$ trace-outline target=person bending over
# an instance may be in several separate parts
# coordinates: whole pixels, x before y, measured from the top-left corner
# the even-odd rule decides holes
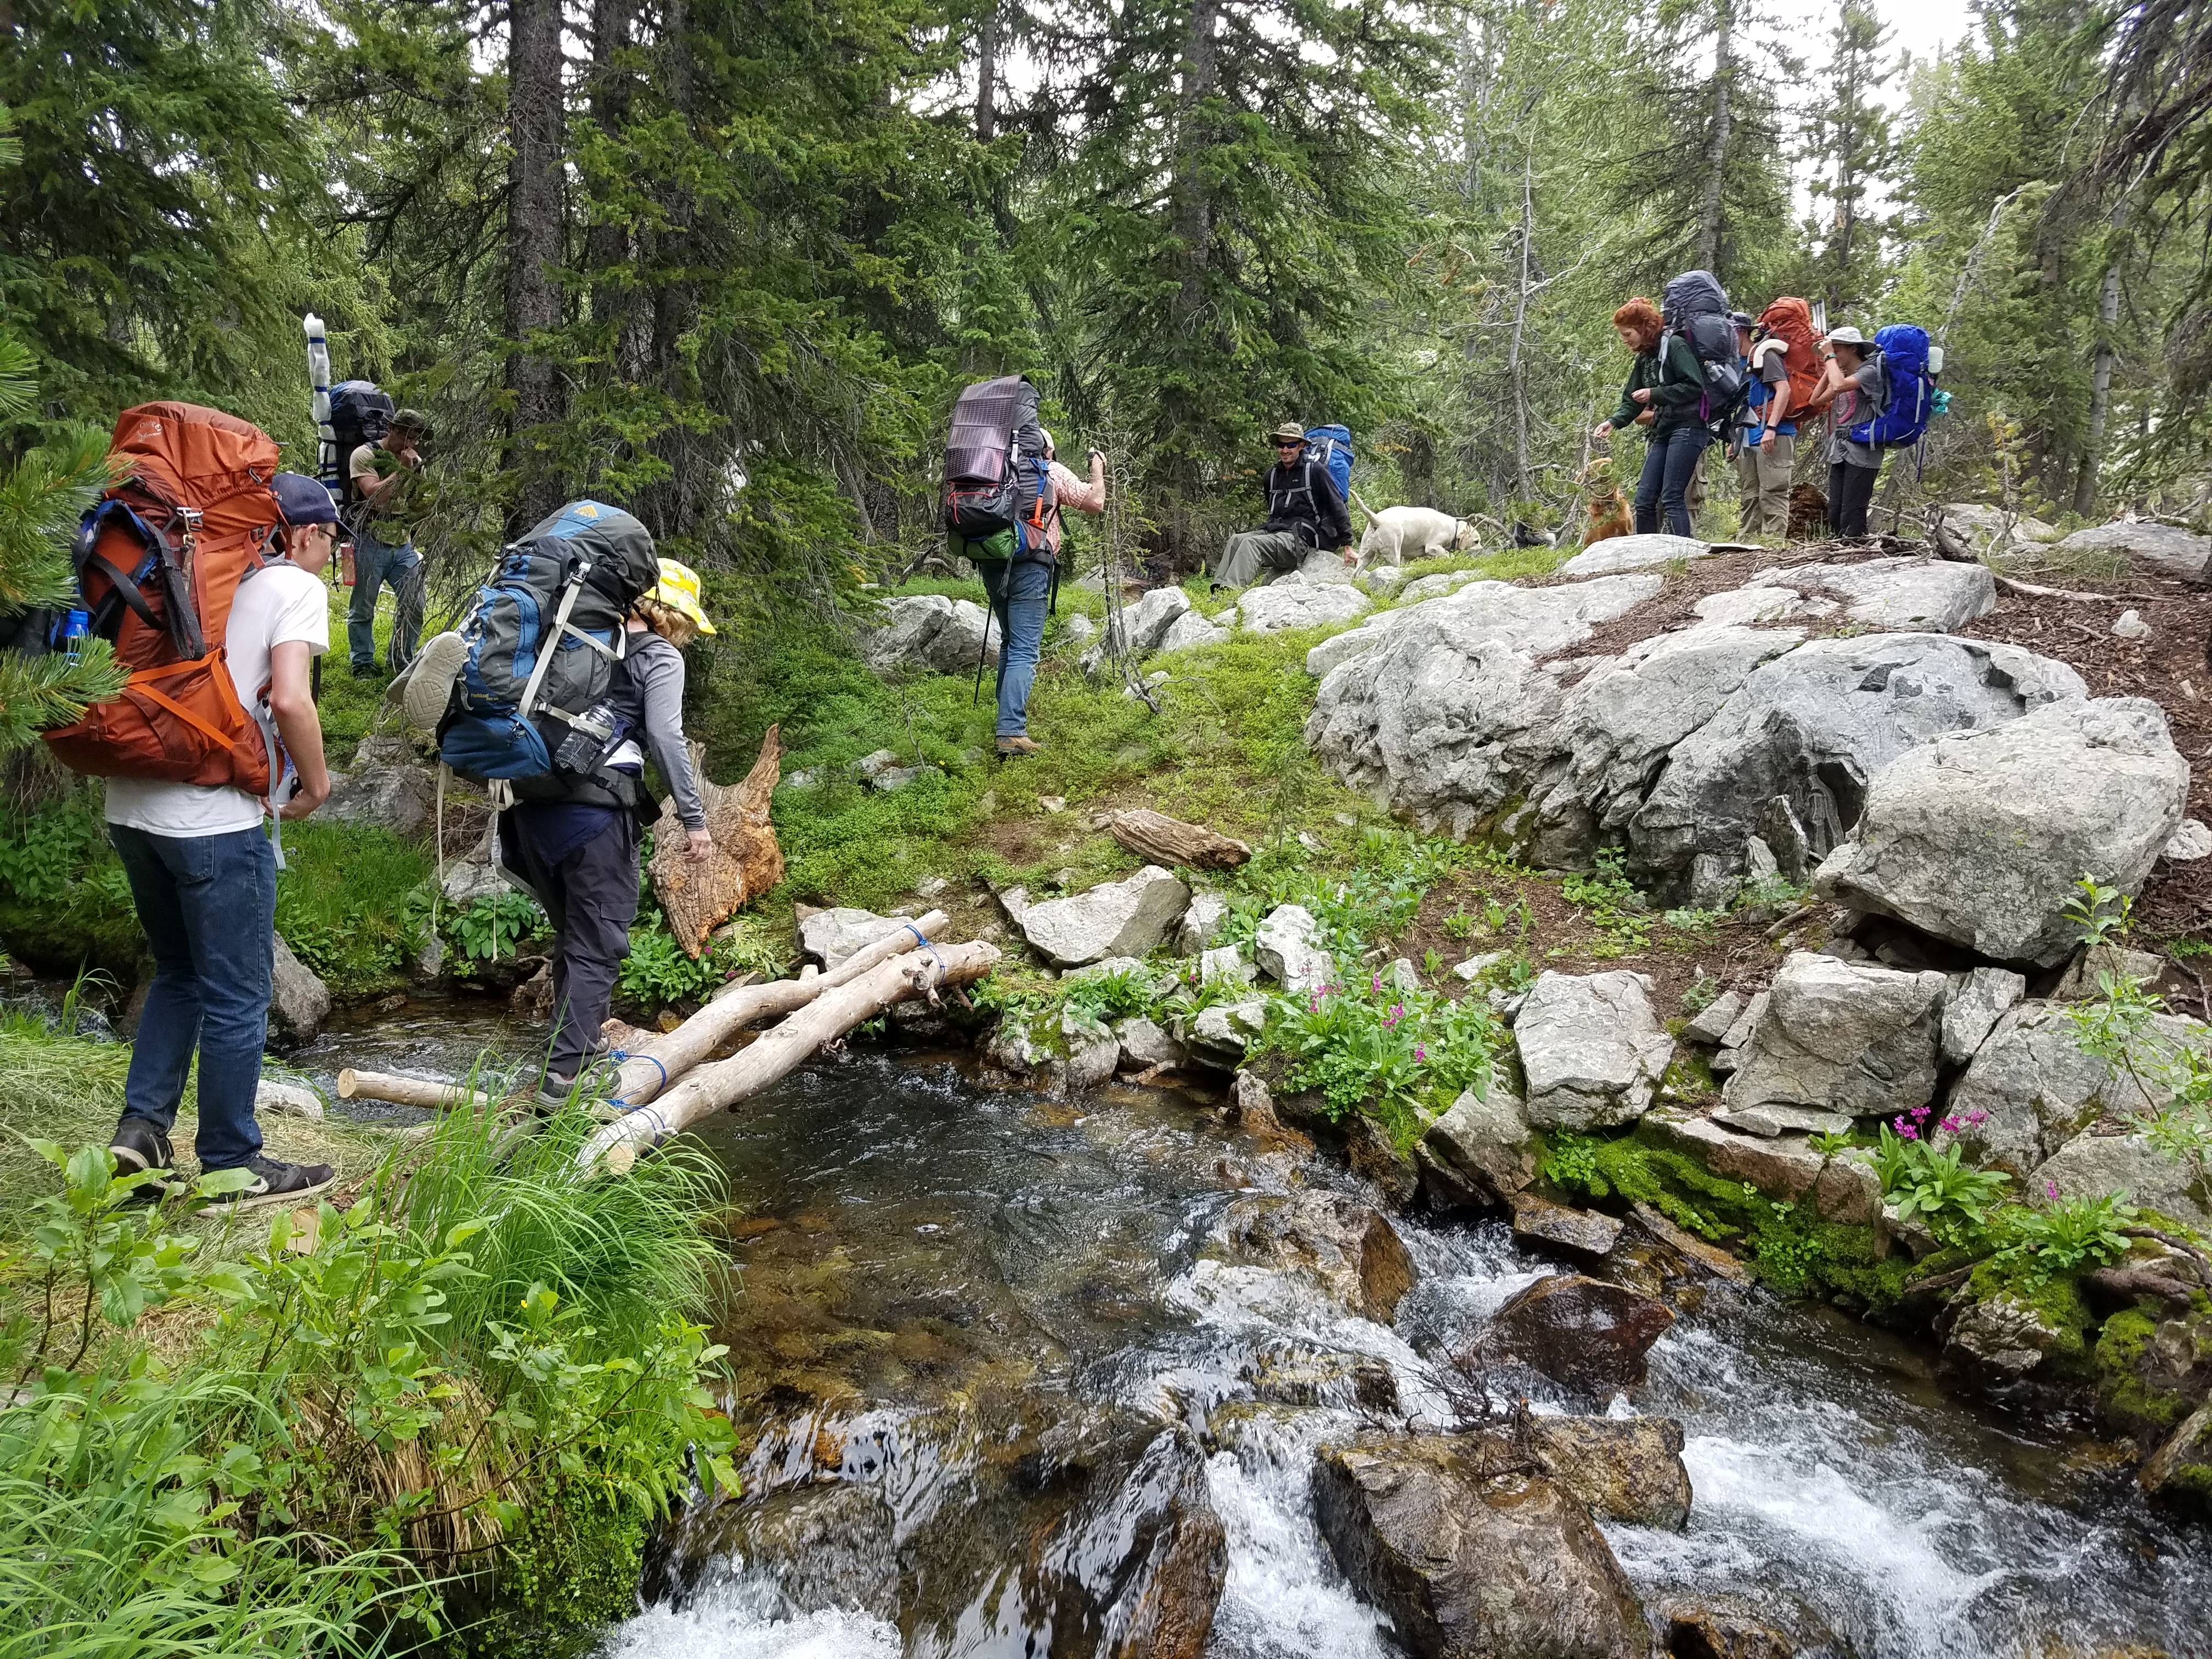
[[[1616,413],[1592,430],[1593,440],[1605,442],[1614,431],[1632,424],[1648,422],[1644,462],[1632,508],[1638,534],[1659,531],[1662,512],[1668,532],[1686,538],[1692,535],[1688,498],[1693,476],[1715,434],[1698,412],[1705,387],[1704,370],[1686,339],[1664,329],[1658,308],[1646,297],[1634,296],[1615,312],[1613,321],[1622,343],[1636,355]]]

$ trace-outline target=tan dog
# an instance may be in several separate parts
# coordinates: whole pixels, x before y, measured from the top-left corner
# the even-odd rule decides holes
[[[1581,544],[1584,549],[1601,541],[1633,533],[1633,519],[1631,506],[1611,477],[1611,457],[1600,456],[1590,459],[1578,481],[1586,496],[1586,514]]]
[[[1358,563],[1363,568],[1381,565],[1395,566],[1411,559],[1474,550],[1480,540],[1471,522],[1433,509],[1400,505],[1369,514],[1370,523],[1361,542]]]

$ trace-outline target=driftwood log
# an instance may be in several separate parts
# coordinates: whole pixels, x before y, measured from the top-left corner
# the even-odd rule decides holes
[[[714,1111],[726,1109],[771,1085],[796,1068],[812,1053],[898,1002],[919,994],[933,998],[939,987],[969,983],[987,973],[1001,955],[995,946],[981,941],[908,952],[876,965],[857,979],[830,988],[729,1059],[698,1066],[671,1086],[659,1098],[597,1132],[578,1152],[578,1166],[587,1172],[601,1166],[615,1175],[627,1172],[638,1152]]]
[[[459,1085],[346,1067],[337,1074],[337,1093],[341,1098],[368,1098],[431,1109],[444,1110],[466,1106],[484,1106],[495,1103],[493,1097],[466,1089]]]
[[[1243,865],[1252,856],[1249,845],[1202,827],[1176,820],[1148,809],[1119,811],[1106,816],[1102,825],[1121,845],[1155,864],[1205,869],[1226,869]]]
[[[764,737],[756,763],[742,783],[728,787],[708,782],[699,765],[701,747],[691,748],[714,848],[708,860],[691,859],[686,834],[672,797],[655,824],[651,878],[674,938],[692,958],[699,957],[712,931],[781,879],[785,863],[769,818],[770,799],[780,779],[780,729],[773,725]]]
[[[620,1101],[639,1104],[662,1092],[739,1031],[763,1019],[788,1015],[822,995],[862,976],[878,964],[917,948],[916,934],[904,927],[861,949],[830,973],[744,987],[711,1001],[674,1030],[640,1046],[622,1065],[611,1096]],[[945,912],[930,911],[911,925],[925,939],[948,923]]]

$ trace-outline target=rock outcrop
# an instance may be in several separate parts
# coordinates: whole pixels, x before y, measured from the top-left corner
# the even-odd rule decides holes
[[[2084,872],[2124,893],[2136,892],[2181,821],[2188,790],[2189,766],[2173,747],[2162,713],[2154,702],[2132,697],[2043,708],[1995,728],[1949,734],[1893,758],[1873,776],[1856,833],[1825,861],[1816,877],[1817,890],[1860,908],[1879,911],[1995,961],[2025,961],[2048,967],[2062,962],[2078,941],[2078,927],[2063,915]]]
[[[2057,544],[2060,555],[2107,554],[2138,561],[2160,571],[2188,578],[2202,578],[2212,563],[2212,538],[2172,526],[2146,521],[2113,523],[2073,532]]]
[[[1259,969],[1292,993],[1310,993],[1329,984],[1335,978],[1335,963],[1329,953],[1312,943],[1317,927],[1314,915],[1302,906],[1291,904],[1276,907],[1262,921],[1254,934],[1254,955]]]
[[[912,919],[902,915],[884,916],[857,908],[842,907],[805,913],[797,921],[798,942],[802,957],[819,963],[825,971],[835,969],[860,950],[883,938],[907,928]]]
[[[1534,1134],[1522,1099],[1494,1073],[1486,1091],[1468,1090],[1425,1131],[1422,1148],[1471,1186],[1474,1195],[1486,1201],[1498,1201],[1527,1187],[1535,1177]]]
[[[1238,598],[1237,611],[1243,632],[1262,634],[1342,623],[1364,615],[1372,606],[1371,599],[1346,580],[1325,582],[1278,583],[1247,590]]]
[[[882,621],[861,638],[862,656],[878,674],[903,671],[926,671],[948,674],[974,673],[980,653],[987,665],[998,662],[1000,629],[990,626],[986,645],[988,611],[972,601],[935,595],[899,597],[882,603]]]
[[[1948,982],[1941,972],[1909,973],[1800,951],[1790,955],[1774,978],[1765,1007],[1723,1089],[1732,1110],[1774,1104],[1811,1107],[1850,1117],[1893,1114],[1926,1103],[1935,1094],[1943,1006]]]
[[[1421,1659],[1648,1659],[1652,1639],[1637,1597],[1607,1543],[1580,1504],[1556,1482],[1528,1473],[1487,1476],[1471,1442],[1458,1437],[1420,1437],[1322,1449],[1313,1483],[1318,1525],[1341,1570],[1358,1594],[1389,1616],[1401,1640]]]
[[[1606,1418],[1540,1416],[1529,1419],[1529,1442],[1544,1474],[1568,1491],[1595,1516],[1625,1523],[1680,1530],[1686,1524],[1693,1498],[1692,1483],[1681,1457],[1686,1438],[1680,1423],[1670,1418]]]
[[[1069,897],[1030,903],[1024,889],[1008,889],[1000,900],[1031,947],[1060,967],[1079,966],[1110,956],[1143,957],[1158,946],[1182,917],[1189,900],[1189,890],[1168,870],[1149,865],[1139,873],[1117,883],[1103,884]]]
[[[1583,977],[1548,971],[1539,977],[1514,1021],[1514,1033],[1527,1083],[1526,1116],[1535,1127],[1582,1131],[1634,1121],[1648,1109],[1673,1051],[1673,1040],[1659,1024],[1650,1004],[1649,976],[1629,970],[1615,970]]]
[[[1714,550],[1713,544],[1693,538],[1659,533],[1646,533],[1610,538],[1577,553],[1560,565],[1558,574],[1564,578],[1581,580],[1691,561],[1709,556]]]
[[[422,763],[405,738],[370,736],[360,740],[349,772],[331,774],[331,794],[317,813],[317,820],[374,825],[406,837],[422,834],[430,826],[435,805],[435,773]]]
[[[272,1036],[295,1046],[312,1040],[331,1012],[331,994],[319,977],[296,957],[280,933],[274,936],[274,961],[269,1013]]]

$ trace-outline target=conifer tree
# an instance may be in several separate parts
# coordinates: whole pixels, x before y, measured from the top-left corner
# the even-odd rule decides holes
[[[1831,317],[1839,321],[1878,290],[1882,219],[1869,210],[1869,196],[1888,184],[1895,158],[1891,116],[1880,94],[1896,72],[1881,61],[1892,34],[1868,0],[1845,0],[1830,37],[1830,56],[1807,127],[1815,172],[1810,187],[1814,199],[1828,204],[1818,258],[1820,281]]]

